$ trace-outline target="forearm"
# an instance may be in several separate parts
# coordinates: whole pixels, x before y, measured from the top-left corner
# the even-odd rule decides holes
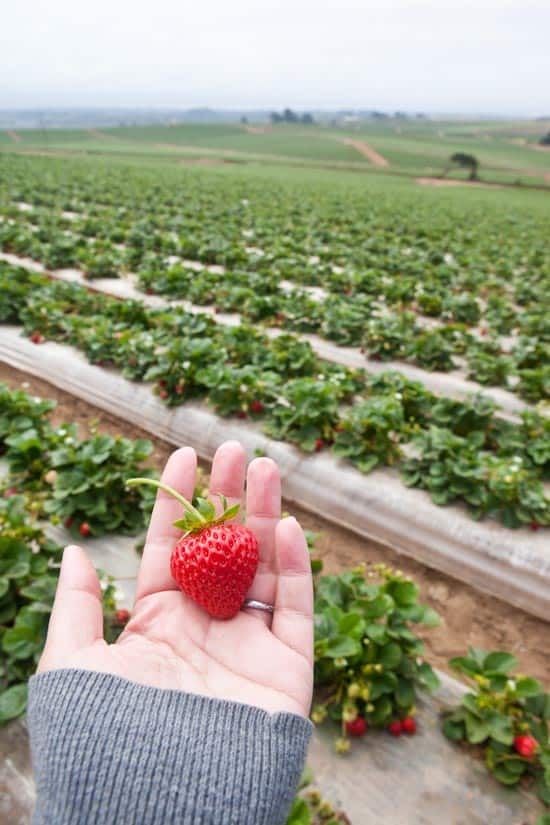
[[[118,677],[89,671],[61,670],[35,676],[30,680],[28,721],[37,791],[34,825],[119,825],[260,825],[280,825],[284,822],[304,763],[311,727],[303,717],[284,713],[272,715],[258,708],[181,692],[142,686]]]

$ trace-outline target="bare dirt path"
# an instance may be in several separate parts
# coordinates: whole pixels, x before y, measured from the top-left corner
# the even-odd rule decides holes
[[[370,145],[364,142],[350,138],[346,138],[341,141],[346,145],[349,145],[370,161],[375,167],[386,168],[390,166],[389,161],[370,146]]]
[[[419,633],[425,638],[427,659],[439,669],[449,671],[448,659],[463,654],[469,645],[490,649],[510,650],[519,659],[522,671],[548,684],[550,680],[550,636],[547,623],[503,602],[479,592],[472,587],[431,569],[385,546],[363,538],[337,525],[331,524],[293,505],[292,512],[305,527],[320,534],[316,553],[323,559],[326,573],[335,573],[365,562],[375,563],[382,562],[395,566],[414,578],[420,588],[422,599],[439,612],[443,619],[441,627]],[[128,423],[104,412],[40,380],[0,363],[0,380],[12,387],[23,387],[32,394],[57,399],[58,405],[54,420],[75,422],[82,436],[88,434],[91,422],[96,421],[100,431],[134,438],[145,437],[153,442],[154,448],[151,460],[156,467],[162,466],[173,447]]]
[[[421,177],[416,179],[416,182],[421,185],[437,187],[452,187],[463,186],[483,188],[504,188],[498,184],[489,184],[475,181],[426,177]]]
[[[6,133],[14,143],[20,143],[22,140],[21,136],[15,131],[13,130],[6,130]]]
[[[250,134],[259,135],[268,133],[272,131],[271,127],[265,126],[266,127],[258,126],[244,125],[244,131]]]

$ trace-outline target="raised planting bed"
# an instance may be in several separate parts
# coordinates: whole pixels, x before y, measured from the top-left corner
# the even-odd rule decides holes
[[[532,825],[543,811],[542,805],[531,795],[521,791],[506,789],[490,776],[482,763],[445,739],[441,731],[439,717],[441,710],[460,701],[464,688],[460,683],[440,673],[442,685],[436,694],[419,705],[419,729],[416,736],[394,739],[386,732],[371,732],[345,756],[336,756],[333,746],[334,730],[328,725],[316,730],[310,747],[308,763],[313,771],[315,782],[325,797],[336,806],[345,810],[353,825],[383,823],[387,825],[452,825],[510,825],[514,823]],[[17,721],[0,730],[0,817],[2,822],[29,825],[34,801],[34,788],[28,748],[28,736],[24,722]]]
[[[281,467],[286,499],[339,524],[389,545],[402,552],[544,619],[550,619],[550,553],[547,531],[533,532],[524,528],[510,531],[491,521],[476,523],[460,507],[437,508],[423,491],[403,487],[395,472],[380,469],[364,477],[344,462],[322,453],[307,457],[293,447],[268,438],[255,426],[232,419],[221,419],[200,403],[191,403],[176,409],[169,409],[153,394],[147,385],[134,383],[109,370],[91,365],[73,348],[48,342],[38,347],[21,337],[19,328],[3,327],[0,331],[0,359],[14,367],[38,377],[175,445],[192,444],[202,458],[210,459],[218,445],[228,437],[241,440],[251,457],[258,450],[274,458]]]

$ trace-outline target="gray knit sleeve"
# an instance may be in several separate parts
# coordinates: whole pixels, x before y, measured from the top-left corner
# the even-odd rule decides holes
[[[207,698],[183,692],[143,686],[109,674],[69,669],[49,672],[30,678],[28,719],[37,796],[33,825],[200,825],[281,825],[285,820],[304,763],[311,730],[310,721],[290,713],[274,714],[240,703]]]

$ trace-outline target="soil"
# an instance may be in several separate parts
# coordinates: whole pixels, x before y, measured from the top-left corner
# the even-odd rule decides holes
[[[273,130],[269,127],[258,127],[246,125],[245,124],[244,129],[247,133],[256,135],[265,134]]]
[[[368,144],[362,141],[347,138],[342,141],[343,143],[352,147],[365,157],[376,167],[389,167],[389,163],[386,158],[381,155]]]
[[[366,561],[370,563],[384,562],[398,568],[415,579],[420,588],[422,599],[439,612],[443,620],[440,627],[419,632],[425,638],[427,659],[439,669],[449,672],[448,659],[465,653],[468,646],[472,645],[489,650],[507,650],[517,656],[522,671],[548,684],[550,680],[550,629],[547,623],[457,580],[429,568],[380,544],[366,539],[293,506],[292,512],[305,527],[320,534],[317,544],[318,554],[323,560],[325,573],[334,573]],[[149,438],[155,447],[150,461],[160,468],[174,447],[128,423],[83,402],[43,381],[0,363],[0,380],[14,388],[23,388],[30,393],[55,399],[58,403],[54,416],[56,422],[66,421],[76,423],[82,436],[86,435],[94,423],[103,433]]]
[[[438,187],[450,187],[463,186],[483,188],[489,188],[493,189],[498,188],[502,188],[502,186],[498,184],[490,184],[473,181],[465,180],[447,179],[427,177],[416,178],[416,183],[423,185]]]

